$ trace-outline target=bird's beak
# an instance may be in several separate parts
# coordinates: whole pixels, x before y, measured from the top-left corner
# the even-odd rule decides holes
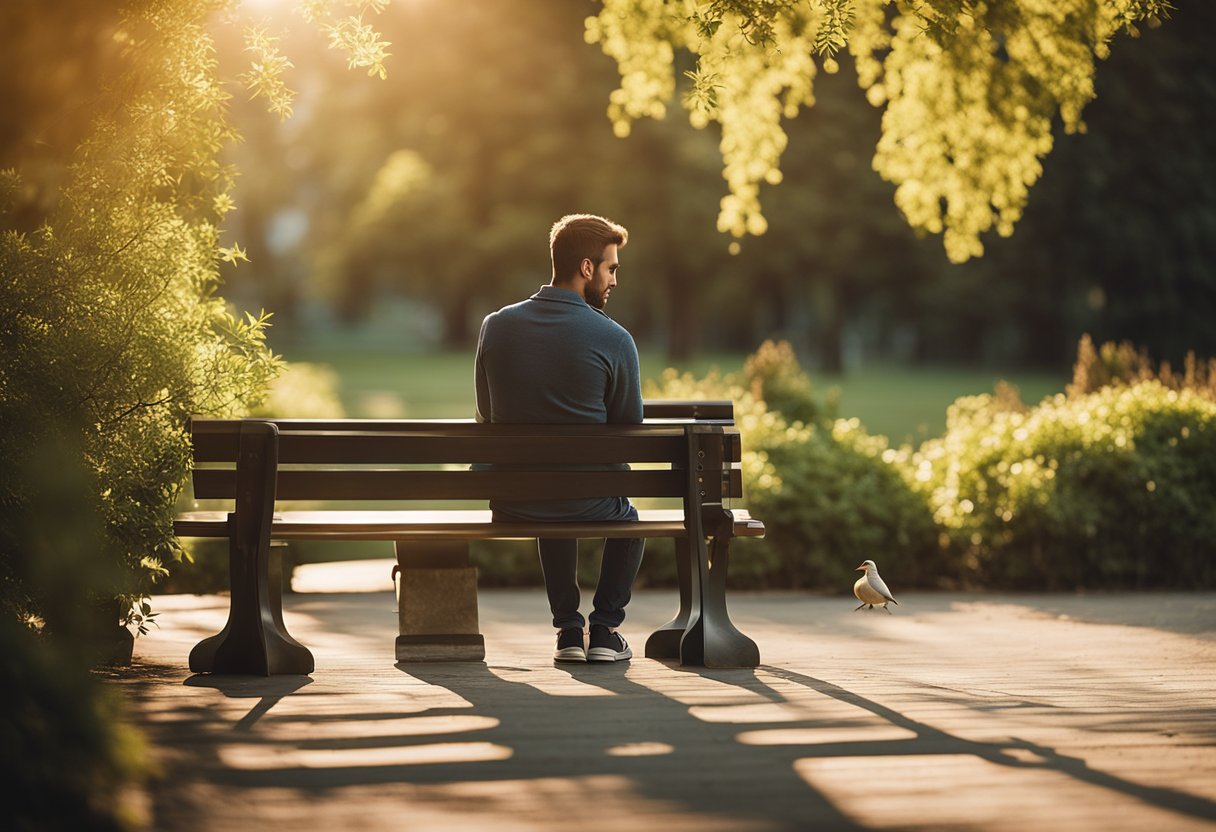
[[[855,571],[864,571],[866,568],[864,564],[855,568]]]

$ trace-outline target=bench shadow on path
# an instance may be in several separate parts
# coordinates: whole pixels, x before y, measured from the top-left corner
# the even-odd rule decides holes
[[[743,827],[846,830],[863,828],[797,773],[795,761],[849,757],[902,758],[929,755],[965,755],[1011,769],[1044,769],[1191,818],[1216,819],[1216,803],[1181,791],[1141,784],[1090,767],[1085,761],[1019,738],[1000,743],[973,741],[945,732],[833,683],[778,667],[761,667],[759,671],[687,669],[669,665],[641,674],[647,679],[691,691],[706,679],[738,689],[749,701],[797,705],[769,679],[799,686],[857,709],[912,734],[903,738],[756,745],[738,741],[742,732],[847,728],[857,723],[838,719],[802,719],[747,723],[703,721],[687,703],[630,678],[627,663],[616,665],[556,665],[584,695],[554,695],[527,681],[532,674],[554,678],[549,668],[491,667],[481,664],[398,664],[403,675],[461,696],[470,706],[291,717],[295,724],[346,722],[367,725],[366,735],[276,740],[273,707],[285,697],[300,695],[310,677],[263,679],[193,676],[185,684],[214,688],[231,697],[255,697],[260,701],[236,724],[225,723],[224,730],[245,733],[240,741],[263,743],[286,752],[283,766],[248,770],[221,765],[215,747],[226,740],[213,734],[202,753],[216,756],[196,772],[217,785],[244,790],[301,788],[321,797],[347,787],[401,784],[413,785],[407,800],[430,803],[435,810],[460,799],[444,785],[610,778],[629,784],[629,794],[670,810],[711,817]],[[459,760],[418,764],[290,765],[291,752],[419,748],[441,743],[490,745],[510,750],[507,759]],[[376,721],[424,717],[469,716],[488,717],[481,729],[410,735],[375,733]]]

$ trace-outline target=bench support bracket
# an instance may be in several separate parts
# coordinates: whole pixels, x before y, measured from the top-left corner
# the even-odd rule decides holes
[[[197,673],[260,675],[310,674],[316,667],[311,652],[288,633],[283,621],[281,599],[281,565],[276,562],[277,569],[271,569],[270,535],[275,495],[278,432],[274,423],[246,421],[241,426],[239,457],[237,463],[237,511],[229,517],[230,586],[231,592],[229,620],[221,633],[199,642],[190,653],[189,668]]]
[[[722,506],[722,483],[725,466],[722,431],[720,427],[697,425],[687,427],[689,455],[687,468],[689,483],[685,504],[687,540],[677,541],[677,565],[680,581],[680,611],[647,641],[646,656],[656,658],[679,658],[681,665],[716,667],[756,667],[760,662],[758,646],[734,626],[730,619],[726,603],[726,584],[733,517]],[[677,654],[671,649],[680,629]]]

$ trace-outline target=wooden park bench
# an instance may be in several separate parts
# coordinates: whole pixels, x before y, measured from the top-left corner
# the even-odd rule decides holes
[[[731,538],[763,536],[765,526],[744,511],[726,509],[724,500],[742,496],[740,439],[730,402],[648,402],[641,425],[508,425],[459,420],[360,420],[194,419],[191,425],[195,465],[193,476],[195,499],[235,500],[234,511],[190,511],[175,518],[178,536],[228,538],[231,594],[229,620],[223,631],[197,644],[189,657],[191,671],[263,675],[312,673],[313,654],[289,635],[282,618],[280,576],[272,569],[271,540],[395,540],[402,573],[402,621],[413,602],[464,605],[471,591],[471,618],[440,632],[424,626],[397,639],[398,660],[437,658],[435,646],[448,649],[443,658],[484,658],[484,642],[476,623],[476,579],[467,554],[468,541],[528,538],[670,537],[676,541],[680,611],[646,641],[645,656],[713,667],[751,667],[760,663],[756,644],[733,627],[726,608],[726,578]],[[543,500],[604,496],[683,498],[681,510],[640,510],[637,522],[494,522],[489,510],[373,510],[275,511],[275,501],[418,501],[512,499]],[[570,466],[598,465],[630,462],[632,470],[571,470]],[[527,466],[527,470],[470,470],[469,463]],[[424,579],[409,583],[412,572]]]

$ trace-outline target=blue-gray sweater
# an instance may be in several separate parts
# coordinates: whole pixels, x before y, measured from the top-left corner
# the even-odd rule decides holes
[[[587,303],[576,291],[547,285],[530,298],[486,316],[480,332],[475,367],[477,420],[506,423],[641,423],[643,414],[638,353],[630,332]],[[625,519],[631,510],[627,498],[601,498],[534,503],[491,501],[494,511],[526,519],[552,520],[573,519]]]

